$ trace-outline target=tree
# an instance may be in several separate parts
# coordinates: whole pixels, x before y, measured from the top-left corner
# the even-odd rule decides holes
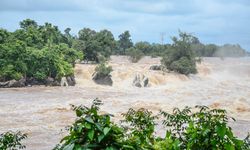
[[[144,53],[140,50],[133,47],[130,48],[126,50],[126,54],[128,55],[130,60],[131,60],[131,62],[135,63],[139,61],[144,55]]]
[[[195,53],[194,52],[191,48],[191,44],[193,39],[193,36],[184,32],[179,32],[179,38],[175,37],[172,38],[173,42],[171,49],[168,50],[165,55],[162,59],[161,62],[167,69],[183,74],[187,75],[191,73],[195,73],[197,72],[196,67]]]
[[[0,28],[0,44],[7,42],[7,40],[10,35],[10,34],[7,30]]]
[[[115,41],[113,35],[110,31],[106,30],[102,30],[99,32],[97,32],[88,28],[85,28],[79,31],[79,40],[83,42],[82,43],[80,42],[77,43],[85,46],[83,47],[82,45],[82,50],[84,53],[84,59],[88,61],[90,60],[91,61],[99,62],[99,60],[98,58],[103,56],[104,57],[108,60],[110,56],[115,47]]]
[[[129,31],[125,31],[125,32],[119,35],[118,46],[119,44],[119,49],[118,54],[126,55],[125,54],[125,50],[133,46],[133,43],[130,37],[131,37]]]
[[[57,26],[55,26],[50,23],[46,22],[45,24],[39,27],[39,31],[41,35],[44,42],[44,43],[52,45],[50,44],[57,44],[61,42],[62,40],[62,35],[60,31]]]
[[[60,81],[62,77],[67,76],[73,75],[73,67],[77,59],[82,59],[83,53],[71,47],[71,42],[73,43],[74,39],[70,34],[70,29],[69,28],[65,30],[65,35],[62,34],[57,27],[49,23],[46,23],[42,26],[38,26],[36,22],[30,19],[27,19],[20,22],[21,29],[19,29],[13,32],[9,32],[3,29],[0,30],[0,81],[6,81],[14,79],[17,80],[24,78],[27,80],[33,80],[40,81],[42,84],[49,77],[54,79]],[[63,39],[65,36],[66,40]]]
[[[151,51],[152,53],[152,47],[150,43],[146,42],[137,42],[134,47],[137,49],[142,51],[145,55],[149,55],[150,53]]]
[[[24,20],[19,23],[21,28],[23,29],[27,29],[31,27],[36,28],[38,27],[37,23],[33,20],[29,19],[26,19]]]

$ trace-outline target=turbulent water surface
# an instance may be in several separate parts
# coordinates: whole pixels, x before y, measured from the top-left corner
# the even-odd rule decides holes
[[[228,111],[229,116],[236,118],[237,122],[229,122],[238,137],[244,137],[250,129],[250,58],[226,58],[222,60],[219,58],[204,58],[202,63],[198,65],[198,74],[187,77],[183,75],[178,75],[174,73],[164,73],[160,71],[149,70],[150,65],[160,64],[159,58],[144,58],[138,63],[132,64],[124,57],[120,57],[116,56],[111,59],[110,64],[113,68],[112,76],[113,82],[113,87],[97,85],[91,80],[91,75],[93,74],[95,65],[85,64],[77,64],[75,69],[77,84],[75,87],[43,87],[45,86],[7,89],[0,89],[0,133],[10,130],[19,130],[28,134],[28,139],[24,141],[28,150],[45,150],[52,149],[66,133],[65,127],[73,122],[75,118],[74,114],[70,108],[70,104],[79,104],[90,105],[92,100],[97,97],[104,101],[101,111],[115,114],[114,121],[121,119],[121,113],[126,112],[130,107],[137,108],[143,107],[156,112],[161,109],[170,111],[175,107],[183,108],[185,106],[206,105],[215,108],[222,108]],[[132,81],[137,73],[143,74],[149,78],[150,86],[145,88],[139,88],[132,86]],[[159,133],[161,133],[161,128],[159,127]]]

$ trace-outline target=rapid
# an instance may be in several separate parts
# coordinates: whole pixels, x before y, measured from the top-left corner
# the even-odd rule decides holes
[[[160,64],[160,58],[145,57],[137,63],[130,63],[126,56],[112,56],[109,62],[113,69],[112,76],[113,86],[106,86],[98,85],[91,80],[95,65],[93,64],[77,64],[75,68],[76,86],[72,87],[53,87],[37,86],[21,88],[0,89],[0,133],[10,130],[16,131],[18,130],[28,134],[28,138],[24,142],[28,150],[47,150],[53,148],[67,132],[64,128],[70,124],[75,120],[75,115],[70,106],[71,104],[78,105],[82,104],[89,106],[94,98],[100,98],[105,104],[101,107],[101,111],[110,113],[115,116],[112,120],[117,121],[121,119],[121,113],[125,112],[130,108],[139,108],[143,107],[157,113],[161,109],[169,112],[175,107],[182,108],[186,106],[205,105],[214,108],[219,108],[226,109],[229,116],[235,118],[237,122],[230,122],[230,126],[232,127],[235,134],[241,138],[245,137],[250,130],[250,57],[242,58],[204,58],[200,64],[197,64],[198,74],[189,76],[181,75],[175,73],[150,70],[150,66]],[[135,75],[139,73],[149,78],[149,87],[139,88],[132,85]]]

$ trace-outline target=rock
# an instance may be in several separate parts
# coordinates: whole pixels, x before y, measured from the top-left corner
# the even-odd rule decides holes
[[[17,81],[18,80],[11,80],[4,82],[0,82],[0,87],[3,88],[18,87],[24,87],[26,82],[25,78],[23,78]]]
[[[146,77],[144,77],[143,82],[142,80],[144,87],[145,87],[149,85],[149,79]]]
[[[26,83],[26,79],[25,78],[21,78],[21,79],[13,83],[11,87],[24,87]]]
[[[0,87],[3,88],[7,88],[9,84],[9,81],[5,81],[7,82],[0,82]]]
[[[48,86],[53,86],[54,82],[55,82],[54,78],[50,77],[48,77],[45,81],[45,85]]]
[[[68,86],[68,83],[66,77],[62,77],[60,84],[60,86]]]
[[[75,78],[74,76],[70,76],[66,77],[68,85],[71,86],[75,86],[76,83]]]
[[[36,85],[42,85],[45,83],[40,81],[39,81],[36,79],[32,77],[31,78],[27,78],[26,81],[26,85],[31,85],[29,86]]]
[[[107,85],[112,86],[113,82],[111,78],[112,76],[111,75],[105,76],[99,74],[95,72],[92,76],[92,79],[95,83],[103,85]]]
[[[149,85],[149,81],[148,77],[144,76],[143,74],[139,74],[137,73],[133,81],[133,85],[137,87],[148,87]]]
[[[152,65],[152,67],[151,65],[149,69],[152,70],[162,70],[162,66],[160,65]]]

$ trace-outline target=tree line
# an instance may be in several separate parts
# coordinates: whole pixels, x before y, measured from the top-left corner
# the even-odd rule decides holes
[[[94,62],[99,63],[108,60],[111,55],[129,55],[131,62],[137,62],[142,57],[146,55],[154,57],[161,56],[167,56],[161,61],[166,65],[168,69],[187,74],[197,72],[190,65],[195,63],[194,60],[195,57],[210,57],[217,56],[221,57],[228,56],[234,56],[238,57],[247,55],[246,51],[238,45],[227,44],[222,46],[218,46],[214,44],[202,44],[197,37],[187,35],[188,41],[184,38],[184,40],[182,31],[179,35],[182,42],[177,40],[176,37],[172,37],[173,43],[171,44],[163,44],[144,42],[144,41],[133,43],[129,31],[125,31],[118,36],[118,40],[117,41],[111,31],[107,30],[96,31],[89,28],[84,28],[79,31],[77,36],[74,36],[70,33],[71,29],[67,27],[62,33],[57,26],[47,22],[42,25],[38,25],[36,21],[30,19],[26,19],[20,22],[20,28],[12,32],[6,30],[1,28],[0,31],[0,82],[4,82],[12,79],[19,80],[23,78],[36,83],[44,83],[46,79],[51,78],[54,80],[60,80],[62,77],[73,76],[73,68],[77,60],[79,61]],[[181,67],[189,67],[188,71],[182,71]],[[176,60],[180,61],[173,63]],[[186,46],[182,44],[187,44]]]

